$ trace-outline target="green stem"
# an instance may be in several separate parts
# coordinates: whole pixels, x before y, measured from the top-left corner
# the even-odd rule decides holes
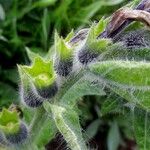
[[[76,112],[70,109],[66,109],[63,107],[62,107],[55,105],[50,105],[53,115],[53,117],[57,127],[62,134],[65,139],[66,140],[68,145],[71,149],[72,150],[87,150],[87,148],[83,138],[82,139],[82,135],[81,128],[79,122],[79,118]]]
[[[37,133],[38,133],[40,128],[42,127],[43,123],[43,122],[46,118],[47,117],[45,111],[43,107],[41,107],[37,109],[34,117],[31,123],[30,128],[31,138],[33,142],[35,138]]]

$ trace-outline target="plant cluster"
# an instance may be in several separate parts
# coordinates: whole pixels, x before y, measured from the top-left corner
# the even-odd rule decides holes
[[[5,0],[0,0],[0,79],[1,77],[0,86],[0,107],[6,106],[8,107],[12,102],[19,103],[18,95],[17,93],[18,75],[16,65],[17,64],[29,63],[25,49],[25,47],[29,47],[33,51],[44,55],[49,49],[52,45],[54,29],[57,29],[61,34],[66,35],[73,27],[77,29],[81,26],[87,25],[93,17],[100,18],[102,15],[111,13],[117,7],[118,9],[119,5],[124,0],[117,0],[116,2],[112,0],[107,1],[101,0],[102,1],[97,0],[93,1],[94,0],[82,0],[78,1],[70,0],[66,0],[62,1],[58,0]],[[109,6],[109,12],[107,9]]]
[[[3,147],[7,149],[34,149],[32,150],[44,149],[45,145],[53,138],[58,131],[62,134],[67,143],[67,147],[73,150],[87,150],[88,148],[85,138],[83,137],[81,125],[79,119],[79,112],[77,105],[81,97],[88,95],[96,95],[103,98],[103,102],[101,104],[101,116],[113,113],[119,114],[116,118],[126,122],[131,127],[122,133],[135,139],[140,150],[148,150],[150,147],[149,127],[150,115],[149,111],[150,107],[149,97],[150,99],[149,76],[150,69],[149,56],[150,47],[149,43],[150,39],[150,31],[140,22],[134,22],[136,18],[129,18],[121,19],[117,11],[117,19],[122,23],[118,26],[113,22],[112,18],[103,18],[97,23],[94,22],[89,29],[83,29],[76,33],[72,31],[64,38],[55,31],[54,45],[46,55],[42,56],[27,49],[28,56],[31,62],[31,65],[18,65],[18,69],[20,78],[20,98],[23,103],[20,104],[24,115],[24,117],[21,116],[21,112],[11,108],[2,110],[0,114],[0,128],[2,140],[0,142]],[[112,142],[108,148],[109,150],[118,148],[121,136],[118,127],[114,121],[110,132],[117,131],[116,140],[112,140],[111,134],[109,136],[110,140],[107,142]],[[140,2],[136,0],[125,6],[131,9],[141,10],[145,12],[149,11],[146,0]],[[147,20],[143,20],[147,23]],[[120,26],[122,27],[120,31]]]

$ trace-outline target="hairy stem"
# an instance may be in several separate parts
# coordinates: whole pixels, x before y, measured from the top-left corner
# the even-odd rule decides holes
[[[31,136],[32,142],[36,136],[36,135],[39,131],[39,130],[42,126],[43,125],[43,121],[45,120],[47,116],[43,107],[41,107],[37,109],[34,117],[31,123],[30,128],[30,133],[32,134]]]
[[[63,136],[71,150],[87,150],[86,144],[85,143],[82,137],[82,135],[81,128],[79,122],[79,118],[77,114],[74,110],[66,108],[61,106],[55,105],[53,105],[47,102],[48,103],[45,103],[46,110],[50,113],[52,112],[55,123],[57,127]]]

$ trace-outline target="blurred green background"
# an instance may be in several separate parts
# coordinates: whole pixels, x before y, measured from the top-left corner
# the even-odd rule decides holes
[[[90,22],[99,20],[102,16],[106,16],[110,14],[115,10],[124,4],[124,0],[0,0],[0,107],[5,106],[18,101],[18,75],[16,67],[16,64],[27,64],[28,60],[25,49],[26,46],[30,48],[33,51],[39,53],[46,53],[53,44],[53,34],[55,29],[64,36],[72,29],[79,30],[80,28],[87,27],[92,23]]]

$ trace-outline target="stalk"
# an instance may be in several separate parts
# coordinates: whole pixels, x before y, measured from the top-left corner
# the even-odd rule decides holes
[[[81,126],[80,128],[79,120],[78,116],[76,112],[70,109],[56,105],[53,105],[47,102],[45,105],[46,107],[50,107],[46,110],[51,111],[48,113],[52,112],[55,123],[57,127],[63,136],[66,141],[68,145],[71,150],[87,150],[87,148],[84,139],[82,137]]]

